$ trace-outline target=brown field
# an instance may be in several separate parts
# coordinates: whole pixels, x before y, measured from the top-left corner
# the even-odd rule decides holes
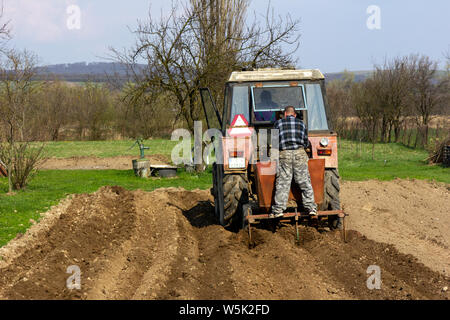
[[[35,225],[24,235],[0,249],[0,298],[5,299],[448,299],[450,263],[448,243],[450,235],[448,209],[449,186],[418,181],[396,180],[389,182],[368,181],[364,182],[345,182],[342,186],[342,200],[349,217],[348,241],[344,242],[339,232],[330,231],[322,232],[307,226],[301,226],[301,241],[298,247],[294,241],[294,228],[290,225],[281,225],[275,234],[264,228],[256,228],[256,248],[248,249],[246,232],[235,233],[225,230],[214,222],[212,199],[208,191],[186,191],[182,189],[160,189],[153,192],[128,191],[118,187],[104,187],[93,194],[76,195],[66,199],[47,213],[41,222]],[[382,286],[380,290],[369,290],[366,285],[369,265],[378,265],[381,269]],[[67,269],[72,264],[81,268],[81,290],[66,289]]]

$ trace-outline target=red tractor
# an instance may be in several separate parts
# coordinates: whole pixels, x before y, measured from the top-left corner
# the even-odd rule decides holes
[[[326,221],[331,229],[342,228],[345,215],[340,207],[338,161],[337,134],[332,130],[329,119],[329,109],[326,97],[325,80],[323,74],[318,70],[259,69],[254,71],[233,72],[225,85],[223,112],[221,116],[213,101],[210,91],[206,87],[200,90],[208,127],[220,129],[223,135],[221,156],[213,163],[213,186],[211,192],[215,200],[215,214],[220,224],[226,227],[236,226],[243,227],[269,218],[269,212],[274,200],[276,167],[277,162],[260,155],[271,154],[271,145],[254,139],[259,139],[258,133],[263,129],[271,130],[275,121],[281,117],[285,106],[294,106],[298,115],[302,118],[307,127],[310,145],[307,151],[310,159],[308,163],[315,199],[319,209],[318,221]],[[287,213],[283,219],[294,219],[297,223],[308,218],[302,207],[301,193],[294,181],[291,190]]]

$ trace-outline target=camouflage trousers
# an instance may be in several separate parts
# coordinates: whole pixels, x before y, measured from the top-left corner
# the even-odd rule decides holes
[[[303,205],[309,212],[318,210],[314,200],[314,194],[308,168],[308,156],[303,148],[295,150],[288,150],[280,151],[279,156],[279,162],[277,167],[276,182],[275,203],[272,207],[272,211],[274,214],[281,213],[286,210],[292,179],[293,177],[302,192],[302,197]]]

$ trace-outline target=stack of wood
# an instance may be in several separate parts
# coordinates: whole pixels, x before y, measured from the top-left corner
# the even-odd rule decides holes
[[[449,166],[450,156],[449,152],[450,150],[450,134],[447,138],[440,142],[436,144],[436,147],[430,153],[430,155],[427,159],[429,163],[433,163],[437,164],[441,163],[447,166]]]

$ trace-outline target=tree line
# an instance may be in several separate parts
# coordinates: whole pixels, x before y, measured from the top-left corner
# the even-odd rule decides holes
[[[141,100],[134,101],[132,105],[124,98],[126,90],[115,90],[106,83],[87,82],[83,83],[73,83],[61,81],[56,79],[37,82],[25,79],[15,80],[0,80],[0,85],[7,89],[0,91],[0,103],[3,107],[1,111],[0,141],[54,141],[77,140],[109,140],[133,138],[138,137],[149,138],[155,136],[169,136],[174,124],[171,117],[169,97],[161,96],[149,104]],[[12,104],[15,98],[20,99],[17,103]]]
[[[330,106],[332,124],[340,136],[349,139],[373,142],[400,142],[413,147],[427,147],[431,142],[430,136],[431,122],[438,115],[448,116],[450,111],[449,105],[450,97],[450,66],[449,60],[447,56],[447,71],[439,72],[437,63],[424,55],[408,55],[410,56],[397,57],[387,60],[381,65],[375,65],[373,72],[368,78],[360,82],[355,82],[353,73],[346,72],[340,80],[334,80],[327,84],[327,93]],[[446,137],[450,129],[444,118],[442,123],[438,123],[433,130],[435,134],[434,138]]]

